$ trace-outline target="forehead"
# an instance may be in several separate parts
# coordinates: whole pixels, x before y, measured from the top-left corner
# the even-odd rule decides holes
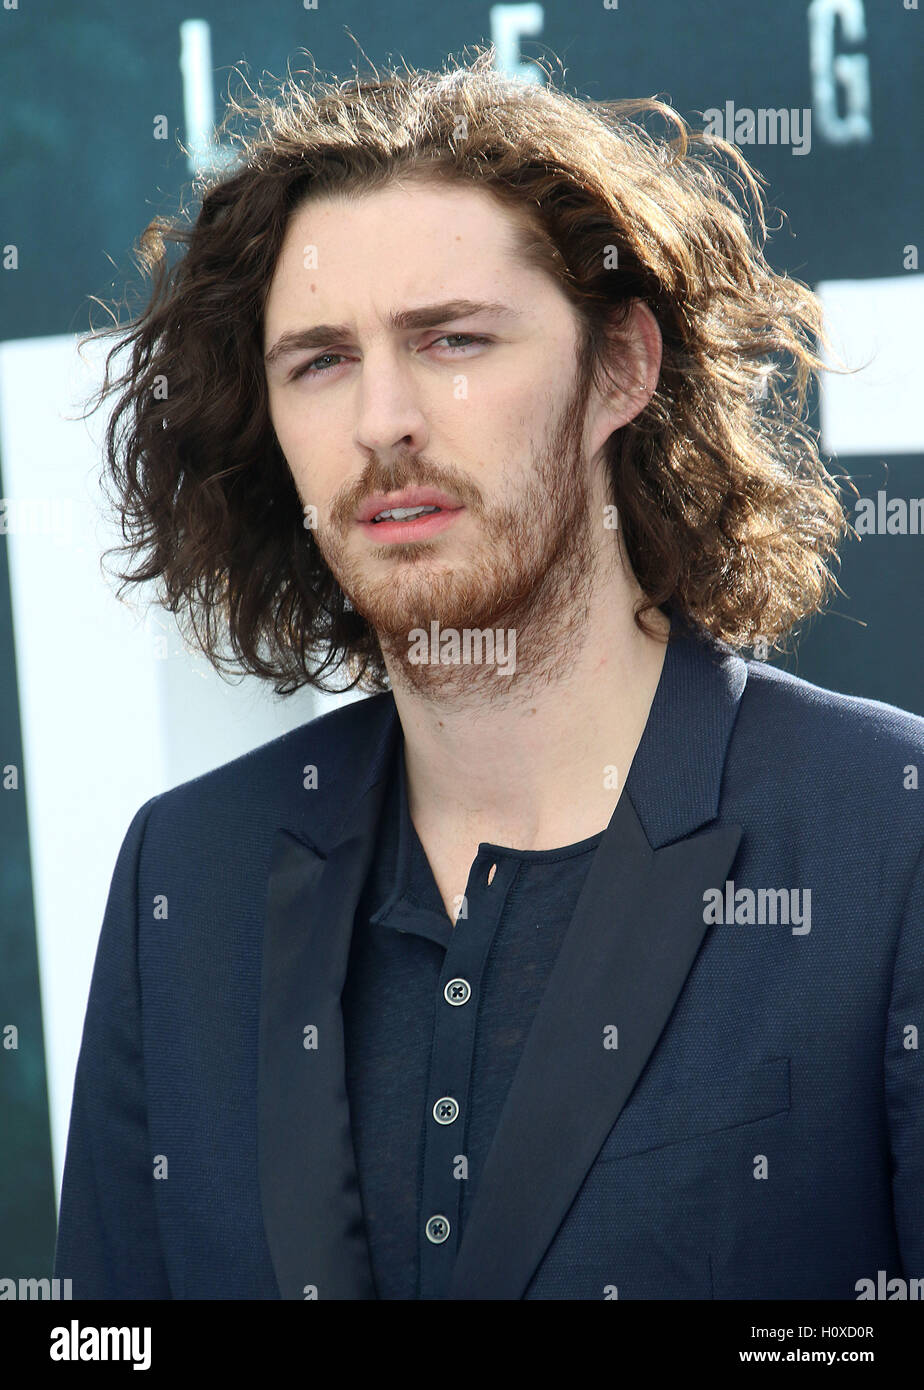
[[[480,286],[486,291],[500,283],[535,294],[537,278],[546,279],[518,253],[523,224],[483,188],[409,177],[377,190],[347,196],[336,194],[312,197],[293,212],[277,261],[267,303],[267,316],[279,311],[293,295],[310,296],[311,303],[320,306],[324,299],[353,287],[388,288],[389,295],[419,298],[423,291],[439,291],[440,297],[473,296],[472,289]]]

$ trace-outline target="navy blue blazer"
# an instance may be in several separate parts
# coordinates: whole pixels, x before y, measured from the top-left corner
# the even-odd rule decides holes
[[[924,1024],[924,803],[915,781],[924,764],[924,720],[894,707],[830,692],[690,634],[675,617],[660,684],[622,795],[599,848],[524,1049],[461,1235],[449,1297],[456,1299],[857,1299],[870,1281],[924,1277],[924,1067],[918,1034]],[[74,1298],[374,1299],[345,1083],[341,995],[357,901],[369,866],[399,720],[389,692],[341,708],[149,801],[134,815],[118,857],[98,947],[74,1088],[54,1273],[72,1279]],[[307,1026],[317,1027],[318,1047],[304,1047]]]

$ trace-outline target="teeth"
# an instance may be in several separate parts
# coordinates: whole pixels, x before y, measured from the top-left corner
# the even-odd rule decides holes
[[[373,521],[379,521],[386,517],[396,520],[403,520],[430,512],[437,511],[441,509],[434,505],[423,505],[423,506],[403,508],[399,507],[385,510],[374,516]]]

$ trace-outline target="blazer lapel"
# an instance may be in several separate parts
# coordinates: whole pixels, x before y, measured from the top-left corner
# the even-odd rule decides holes
[[[659,1039],[705,935],[703,891],[724,880],[739,843],[740,826],[713,830],[653,852],[628,797],[623,793],[608,831],[614,857],[604,858],[605,842],[601,842],[520,1060],[463,1232],[449,1295],[453,1299],[520,1299]],[[604,1047],[606,1030],[616,1027],[616,1048]]]
[[[748,671],[742,659],[699,640],[675,615],[661,677],[642,739],[615,811],[600,844],[523,1051],[467,1217],[449,1290],[450,1299],[517,1299],[521,1298],[661,1036],[705,936],[703,893],[725,881],[743,832],[737,824],[692,833],[717,816],[726,751]],[[615,1048],[604,1046],[605,1029],[617,1028]]]
[[[308,842],[304,831],[281,825],[275,833],[268,885],[263,954],[258,1081],[258,1164],[264,1226],[282,1299],[372,1299],[376,1297],[364,1225],[352,1137],[346,1084],[341,998],[356,909],[371,862],[386,784],[380,764],[391,748],[397,720],[391,716],[373,762],[380,765],[349,815],[346,833],[324,853]],[[341,785],[356,787],[352,768],[340,767]],[[370,751],[365,743],[357,751],[357,771]]]

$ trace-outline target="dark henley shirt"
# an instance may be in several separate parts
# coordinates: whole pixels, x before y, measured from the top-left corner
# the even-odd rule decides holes
[[[342,1001],[347,1084],[354,1148],[374,1281],[380,1299],[440,1299],[446,1296],[459,1241],[521,1052],[603,832],[563,848],[529,852],[481,842],[469,873],[463,910],[453,927],[408,810],[403,739],[399,735],[373,861],[357,910]]]

